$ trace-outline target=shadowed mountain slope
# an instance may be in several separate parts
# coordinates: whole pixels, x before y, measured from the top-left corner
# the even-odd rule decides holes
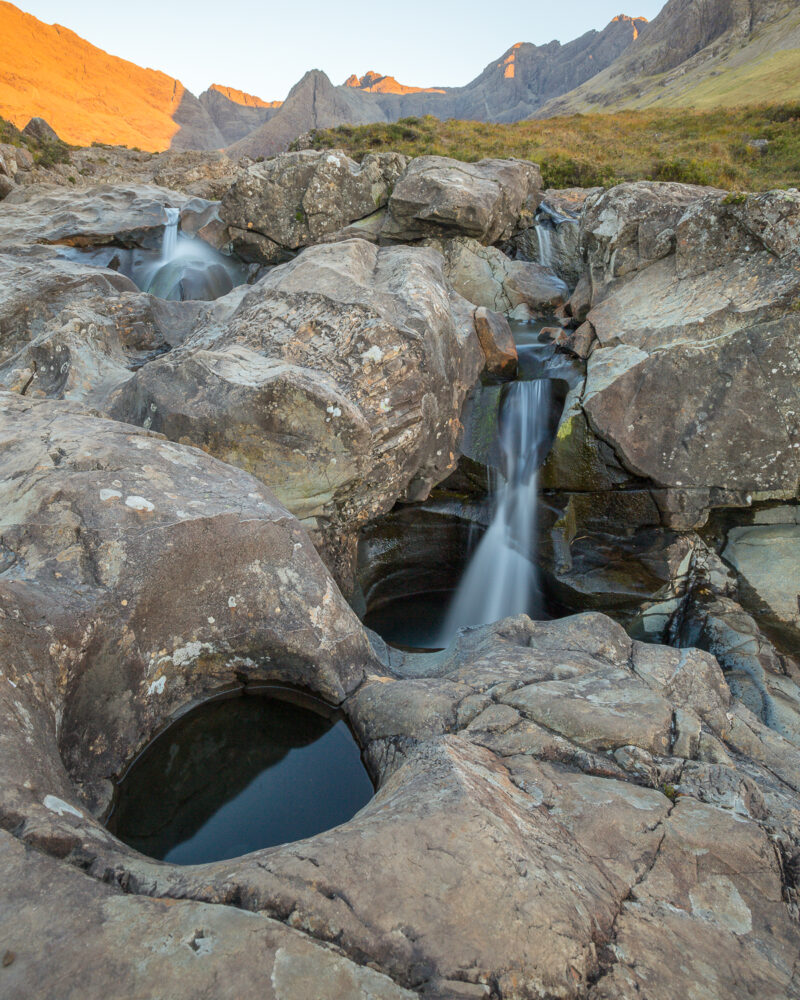
[[[224,139],[225,144],[232,144],[243,138],[271,119],[282,105],[281,101],[266,102],[260,98],[229,87],[213,84],[208,90],[201,94],[199,100]]]

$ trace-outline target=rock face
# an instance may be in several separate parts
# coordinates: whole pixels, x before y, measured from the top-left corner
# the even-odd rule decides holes
[[[255,157],[269,157],[288,149],[291,143],[302,134],[316,128],[327,128],[344,123],[363,124],[390,120],[370,95],[345,87],[335,88],[328,77],[319,70],[311,70],[292,89],[281,107],[269,121],[230,147],[234,154]]]
[[[268,263],[276,263],[290,251],[322,241],[352,223],[372,214],[386,205],[392,188],[408,163],[408,159],[397,154],[368,155],[360,165],[340,151],[326,152],[304,151],[283,154],[271,160],[253,165],[244,177],[231,187],[222,202],[221,217],[229,227],[234,246],[243,255]]]
[[[603,350],[594,352],[589,362],[585,407],[595,433],[610,444],[626,469],[673,493],[663,501],[669,510],[702,511],[737,495],[744,504],[751,493],[780,498],[796,495],[800,476],[800,426],[797,422],[800,318],[791,307],[800,294],[800,196],[782,191],[739,199],[712,195],[690,207],[675,227],[675,252],[612,285],[587,314]],[[662,399],[659,415],[644,413],[645,400]]]
[[[406,242],[433,236],[463,235],[488,245],[507,239],[534,214],[540,200],[541,176],[537,166],[527,161],[503,160],[484,160],[477,163],[462,163],[443,157],[423,156],[413,159],[395,186],[388,204],[387,217],[380,234],[384,239]]]
[[[646,24],[644,18],[616,17],[603,31],[591,31],[565,46],[556,41],[542,46],[519,42],[490,63],[479,76],[464,87],[423,89],[399,84],[392,78],[369,73],[362,78],[350,77],[342,87],[335,87],[324,73],[313,69],[292,90],[283,105],[269,121],[233,146],[233,150],[252,156],[270,156],[285,150],[299,136],[313,129],[334,127],[339,125],[394,121],[406,117],[433,115],[443,120],[451,118],[503,122],[518,121],[532,115],[547,102],[591,79],[631,47]]]
[[[291,263],[273,270],[247,293],[230,316],[220,322],[215,313],[180,348],[141,369],[103,406],[111,416],[158,430],[174,440],[193,443],[268,482],[282,501],[313,530],[331,566],[344,585],[352,574],[356,530],[366,519],[389,509],[399,497],[422,498],[454,465],[461,428],[459,417],[463,400],[484,364],[470,307],[445,284],[440,256],[431,250],[403,248],[379,249],[361,240],[311,248]]]
[[[600,108],[669,106],[713,106],[758,103],[768,91],[771,67],[764,66],[766,56],[796,48],[800,37],[800,17],[795,4],[782,0],[668,0],[652,23],[642,28],[640,39],[576,89],[550,100],[540,112],[540,116],[560,115]]]

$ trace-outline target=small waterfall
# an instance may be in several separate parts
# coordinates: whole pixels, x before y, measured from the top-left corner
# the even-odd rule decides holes
[[[549,443],[548,422],[551,398],[551,381],[544,380],[511,383],[502,407],[500,422],[500,440],[503,470],[492,485],[493,511],[491,522],[474,553],[462,578],[447,614],[440,639],[445,646],[460,627],[490,623],[512,615],[526,613],[536,616],[543,610],[537,569],[533,561],[536,551],[538,496],[538,470],[545,457]]]
[[[133,277],[140,288],[149,293],[168,300],[213,300],[229,292],[247,279],[245,268],[239,263],[221,254],[199,238],[191,238],[179,232],[180,209],[165,207],[167,222],[164,228],[161,251],[155,259],[149,259],[134,270]]]
[[[178,228],[180,217],[180,210],[169,207],[165,207],[165,211],[167,216],[167,223],[164,229],[161,257],[163,262],[167,263],[173,259],[176,253],[178,240]]]
[[[554,256],[553,247],[553,230],[550,224],[546,223],[537,223],[535,228],[538,244],[538,249],[539,263],[543,266],[549,269],[553,269]]]

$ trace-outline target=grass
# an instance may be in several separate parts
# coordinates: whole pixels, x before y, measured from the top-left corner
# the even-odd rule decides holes
[[[311,132],[311,145],[315,148],[342,148],[359,161],[366,153],[392,150],[412,155],[440,155],[471,162],[487,157],[515,157],[540,163],[546,187],[608,186],[628,180],[663,180],[710,185],[734,191],[800,187],[800,103],[778,105],[699,111],[687,109],[656,109],[573,116],[507,124],[492,124],[455,120],[441,121],[432,117],[402,119],[396,123],[341,127]],[[763,152],[747,144],[756,139],[766,139],[769,144]]]
[[[56,164],[70,162],[69,146],[61,141],[40,141],[26,136],[10,122],[0,116],[0,143],[9,144],[27,149],[32,155],[36,164],[45,167],[50,167]]]

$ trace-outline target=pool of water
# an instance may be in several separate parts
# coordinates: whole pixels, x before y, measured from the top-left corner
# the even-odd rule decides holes
[[[118,787],[116,805],[107,826],[118,838],[145,855],[171,863],[189,865],[227,859],[270,846],[302,839],[344,823],[369,801],[375,791],[361,760],[359,748],[342,716],[315,701],[272,689],[266,694],[252,694],[208,702],[187,714],[152,742],[128,770]]]

